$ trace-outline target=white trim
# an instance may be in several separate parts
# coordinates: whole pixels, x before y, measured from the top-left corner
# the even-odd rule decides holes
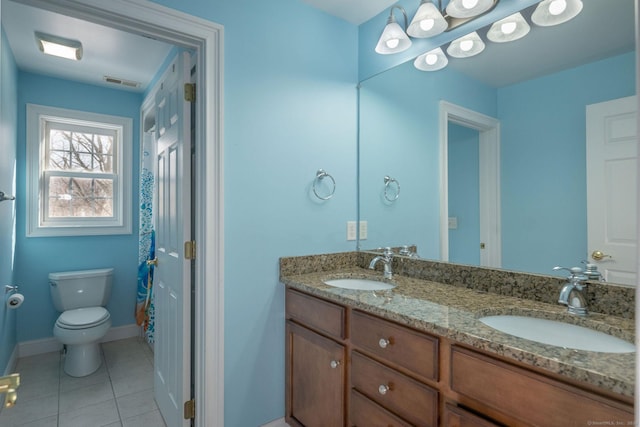
[[[275,420],[261,426],[262,427],[288,427],[290,426],[286,423],[284,418],[280,418],[280,419]]]
[[[481,252],[481,266],[501,267],[501,225],[500,192],[500,122],[496,119],[445,101],[440,101],[440,113],[439,117],[440,137],[440,260],[448,261],[449,248],[448,227],[448,123],[450,122],[479,131],[480,197],[480,240],[486,244],[487,250]]]
[[[27,201],[26,205],[27,215],[26,237],[106,235],[132,234],[132,160],[133,122],[132,118],[27,103],[26,136],[27,153],[26,172]],[[42,214],[47,202],[48,186],[43,177],[46,173],[43,164],[43,157],[46,151],[43,142],[45,140],[44,129],[48,122],[64,122],[71,122],[74,127],[81,127],[77,122],[94,123],[98,126],[102,125],[106,128],[112,128],[118,136],[116,147],[116,197],[114,197],[114,218],[85,218],[58,220],[47,218]]]
[[[20,342],[16,345],[17,353],[17,357],[25,357],[62,350],[63,345],[54,337]],[[141,336],[141,327],[135,324],[131,324],[111,328],[102,339],[101,342],[107,342]]]
[[[195,395],[197,411],[195,421],[196,427],[224,427],[224,248],[223,145],[223,34],[223,26],[144,0],[17,0],[23,3],[138,34],[149,36],[186,48],[194,49],[197,53],[196,140],[196,210],[195,215],[197,248],[196,259],[195,332]]]

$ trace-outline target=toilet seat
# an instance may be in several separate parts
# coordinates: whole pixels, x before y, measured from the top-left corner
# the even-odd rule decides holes
[[[56,326],[63,329],[72,330],[85,329],[100,325],[110,320],[110,313],[103,307],[89,307],[87,308],[80,308],[66,311],[61,314],[56,322]]]

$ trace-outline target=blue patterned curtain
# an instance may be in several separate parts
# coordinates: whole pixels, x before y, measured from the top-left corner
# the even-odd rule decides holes
[[[150,133],[145,133],[141,154],[140,179],[140,193],[139,202],[140,206],[139,225],[139,248],[136,310],[135,314],[137,324],[144,328],[145,337],[149,343],[154,343],[154,314],[153,281],[153,266],[148,265],[146,261],[155,259],[155,236],[153,216],[153,201],[155,177],[153,147],[153,138]]]

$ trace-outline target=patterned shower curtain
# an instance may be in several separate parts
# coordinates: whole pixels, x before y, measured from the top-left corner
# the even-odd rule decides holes
[[[155,176],[153,149],[153,139],[150,133],[145,133],[141,151],[140,180],[140,193],[139,202],[140,206],[139,225],[139,245],[137,291],[137,297],[135,315],[137,324],[143,327],[146,340],[150,343],[154,343],[154,313],[153,280],[154,266],[147,265],[147,261],[155,259],[155,234],[153,216],[153,203]]]

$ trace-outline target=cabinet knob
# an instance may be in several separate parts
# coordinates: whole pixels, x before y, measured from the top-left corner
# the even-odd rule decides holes
[[[383,384],[379,386],[378,390],[379,394],[384,395],[386,395],[389,390],[390,392],[390,386]]]
[[[384,349],[391,345],[392,343],[391,339],[381,338],[378,343],[380,347]]]
[[[332,360],[330,363],[330,367],[333,369],[335,369],[340,365],[340,361],[338,360]]]

